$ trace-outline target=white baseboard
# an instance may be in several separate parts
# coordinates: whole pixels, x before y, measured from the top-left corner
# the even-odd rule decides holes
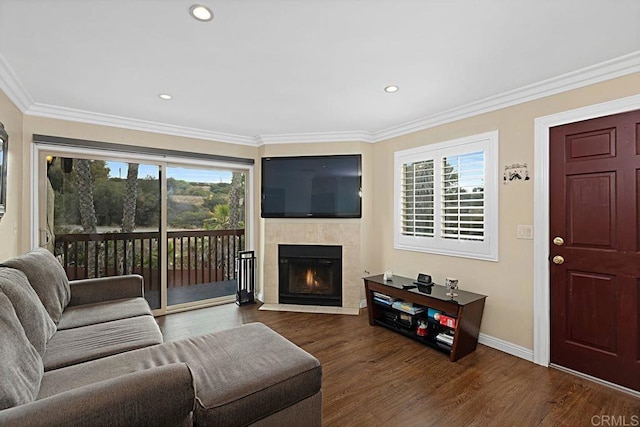
[[[553,364],[550,364],[549,367],[583,378],[614,389],[620,391],[627,393],[635,397],[640,398],[640,392],[600,379],[568,368]]]
[[[482,333],[479,334],[478,342],[489,347],[493,348],[511,355],[524,359],[528,361],[533,362],[533,350],[496,338]]]
[[[500,339],[481,333],[480,332],[478,340],[479,343],[517,357],[533,362],[533,351],[524,347]],[[359,306],[361,309],[367,307],[367,303],[366,299],[361,299]],[[256,295],[257,300],[264,301],[262,292]]]
[[[255,297],[257,300],[263,303],[264,303],[264,294],[262,292],[258,292]]]

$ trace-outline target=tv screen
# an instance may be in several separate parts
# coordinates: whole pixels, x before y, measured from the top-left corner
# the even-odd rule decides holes
[[[262,157],[262,195],[261,214],[263,218],[361,218],[361,155],[333,155],[330,156],[280,157]]]

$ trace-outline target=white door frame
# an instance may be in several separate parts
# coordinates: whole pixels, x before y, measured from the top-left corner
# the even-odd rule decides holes
[[[534,350],[534,362],[548,367],[550,359],[550,293],[549,262],[548,258],[550,249],[549,228],[549,129],[555,126],[640,109],[640,95],[633,96],[536,118],[534,135],[535,141],[534,220]]]

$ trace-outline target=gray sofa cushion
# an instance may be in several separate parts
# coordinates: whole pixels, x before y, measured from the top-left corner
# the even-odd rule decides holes
[[[46,343],[56,331],[56,327],[44,307],[38,296],[30,285],[25,274],[18,270],[2,267],[0,270],[0,289],[9,299],[14,309],[28,339],[41,356],[44,354]]]
[[[28,339],[8,297],[0,292],[0,343],[0,361],[0,410],[34,401],[38,393],[43,373],[42,359]]]
[[[129,298],[125,299],[113,300],[97,303],[74,306],[69,305],[65,309],[57,326],[58,330],[69,329],[116,320],[141,316],[146,315],[152,315],[151,309],[144,298]]]
[[[67,307],[72,306],[90,304],[112,300],[141,297],[144,297],[144,278],[136,274],[128,274],[130,275],[104,277],[88,279],[83,279],[70,281],[71,299]]]
[[[70,289],[68,280],[65,271],[55,257],[47,250],[43,248],[38,249],[6,261],[0,265],[17,269],[25,273],[31,285],[37,294],[55,324],[59,322],[62,313],[64,309],[68,304],[70,300]]]
[[[228,425],[232,423],[240,425],[247,425],[299,402],[319,392],[322,384],[322,371],[319,361],[314,357],[262,324],[251,324],[242,327],[217,333],[215,341],[203,336],[194,338],[183,347],[189,350],[189,359],[196,359],[186,363],[191,366],[195,363],[194,372],[197,400],[194,415],[195,422],[199,425]],[[216,369],[211,369],[212,363]]]
[[[125,319],[70,329],[57,331],[49,341],[43,359],[45,371],[56,369],[124,352],[163,343],[163,339],[160,330],[152,316],[142,316],[134,318]]]
[[[321,389],[322,373],[320,364],[317,359],[262,324],[255,323],[232,329],[128,352],[61,369],[45,372],[38,399],[122,375],[172,363],[187,363],[193,373],[196,387],[197,404],[195,412],[195,422],[202,425],[247,425],[314,395]]]
[[[13,427],[113,427],[192,426],[195,391],[191,372],[186,364],[172,364],[165,366],[154,368],[92,384],[27,404],[0,411],[0,426]]]

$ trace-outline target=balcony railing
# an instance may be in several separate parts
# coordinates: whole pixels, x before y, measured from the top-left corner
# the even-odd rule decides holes
[[[159,291],[160,287],[159,261],[160,247],[160,232],[134,232],[130,233],[61,234],[55,235],[55,253],[60,259],[69,280],[120,275],[134,273],[144,276],[145,291]],[[167,287],[174,288],[235,279],[235,261],[237,253],[245,249],[245,238],[244,229],[228,230],[171,231],[167,233]]]

